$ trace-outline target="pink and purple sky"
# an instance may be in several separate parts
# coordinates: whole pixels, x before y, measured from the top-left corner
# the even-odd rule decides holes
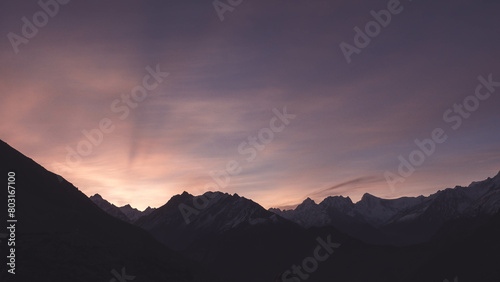
[[[3,36],[0,47],[1,69],[0,138],[52,171],[57,172],[89,196],[98,193],[117,205],[129,204],[140,209],[162,206],[174,195],[186,191],[198,195],[215,186],[209,172],[222,170],[233,160],[240,164],[241,172],[231,177],[228,185],[218,190],[250,198],[266,207],[291,207],[310,197],[318,202],[330,195],[345,195],[357,202],[366,192],[385,198],[429,194],[444,188],[462,185],[496,175],[500,169],[500,87],[454,130],[442,115],[475,91],[480,75],[500,82],[500,2],[491,0],[475,1],[401,1],[403,12],[392,16],[391,22],[348,64],[339,47],[340,42],[353,43],[355,25],[361,27],[373,19],[370,10],[386,9],[388,1],[249,1],[245,0],[220,21],[211,0],[189,1],[71,1],[66,4],[25,44],[19,44],[17,55],[7,35],[11,32],[22,36],[23,16],[31,20],[41,8],[36,1],[4,1],[0,4],[1,32]],[[413,173],[391,191],[384,177],[384,171],[398,172],[399,155],[406,157],[417,148],[413,140],[429,138],[434,128],[442,128],[448,137]],[[249,161],[237,151],[240,144],[269,125],[275,107],[281,111],[285,107],[295,118]],[[124,117],[112,109],[113,102],[143,82],[147,65],[170,74]],[[74,150],[85,137],[82,131],[96,129],[103,118],[111,119],[115,130],[104,134],[102,142],[76,165],[68,168],[66,160],[68,146]]]

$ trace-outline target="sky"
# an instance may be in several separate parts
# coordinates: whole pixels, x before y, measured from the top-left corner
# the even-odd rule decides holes
[[[89,196],[97,193],[118,206],[129,204],[140,209],[163,206],[173,195],[186,191],[195,195],[217,190],[250,198],[265,207],[291,208],[309,197],[319,202],[327,196],[347,195],[356,203],[365,192],[384,198],[422,195],[492,177],[500,171],[500,88],[495,81],[500,82],[500,2],[493,0],[395,1],[310,0],[306,1],[259,0],[93,1],[62,0],[20,1],[7,0],[0,3],[0,88],[0,138],[48,169],[61,175]]]

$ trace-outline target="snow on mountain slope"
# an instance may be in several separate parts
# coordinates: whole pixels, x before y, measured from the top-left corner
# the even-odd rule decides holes
[[[288,210],[282,211],[278,209],[270,209],[270,211],[275,213],[298,224],[307,228],[314,226],[325,226],[330,224],[330,220],[323,206],[317,205],[314,201],[309,198],[307,198],[304,202],[297,206],[295,210]]]
[[[333,208],[337,210],[346,214],[350,213],[353,209],[354,205],[352,201],[349,197],[337,196],[332,196],[325,198],[320,204],[321,206],[325,206],[327,208]]]
[[[464,212],[470,216],[475,216],[483,214],[494,214],[500,211],[500,173],[493,178],[489,178],[482,182],[477,182],[473,183],[469,186],[469,190],[473,190],[475,189],[481,191],[481,193],[476,193],[474,196],[478,199]]]
[[[369,243],[384,243],[404,244],[426,240],[446,222],[461,217],[471,217],[494,214],[500,210],[500,174],[491,179],[471,183],[468,187],[449,188],[426,197],[404,197],[396,199],[383,199],[366,193],[359,202],[353,203],[349,197],[335,196],[328,197],[318,204],[309,198],[292,210],[271,209],[267,211],[256,203],[246,198],[219,192],[209,192],[199,196],[194,196],[186,192],[175,196],[158,210],[148,209],[142,213],[128,205],[119,208],[111,204],[98,195],[91,197],[99,206],[109,213],[123,220],[124,217],[151,232],[159,239],[163,238],[167,241],[174,241],[171,236],[186,236],[180,241],[188,242],[194,238],[188,233],[211,234],[220,234],[233,229],[253,225],[278,223],[286,219],[305,228],[332,226],[345,233]],[[405,240],[398,239],[406,236]]]
[[[148,231],[165,244],[179,250],[189,247],[192,242],[201,242],[203,237],[217,236],[231,230],[238,229],[243,229],[258,225],[289,224],[296,225],[283,218],[278,216],[252,201],[236,194],[232,195],[220,192],[208,192],[199,196],[194,196],[186,192],[179,195],[175,195],[164,205],[151,213],[140,218],[135,224]]]
[[[446,220],[460,215],[464,215],[473,210],[479,210],[491,215],[500,209],[500,191],[500,173],[493,178],[473,183],[467,187],[461,187],[449,188],[426,197],[422,196],[416,197],[404,197],[396,199],[382,199],[367,193],[365,193],[360,201],[353,204],[349,198],[339,197],[329,197],[325,199],[318,205],[312,200],[308,198],[294,210],[269,209],[272,211],[305,227],[316,226],[322,226],[332,223],[327,211],[328,207],[353,218],[359,217],[374,226],[378,227],[400,221],[405,221],[416,218],[426,213],[438,213]]]
[[[471,218],[481,216],[491,216],[500,211],[500,172],[496,177],[472,183],[467,187],[461,187],[449,188],[435,193],[429,196],[409,197],[404,197],[396,199],[382,199],[367,193],[362,198],[359,202],[353,204],[349,198],[339,197],[328,197],[319,204],[308,198],[294,210],[269,209],[271,211],[288,219],[306,228],[314,227],[333,226],[346,233],[368,242],[404,244],[425,241],[446,222],[460,218]]]
[[[365,193],[360,201],[356,203],[353,212],[361,216],[368,222],[374,226],[380,226],[384,224],[391,218],[403,211],[411,208],[415,206],[424,201],[425,198],[423,196],[417,197],[404,197],[396,199],[382,199],[367,193]]]
[[[325,198],[319,205],[312,200],[308,198],[294,210],[288,210],[282,211],[278,209],[269,209],[272,211],[305,227],[317,226],[315,227],[323,226],[336,223],[331,218],[331,212],[344,215],[354,220],[360,220],[375,226],[379,226],[383,224],[391,218],[400,212],[416,205],[424,200],[423,196],[415,198],[406,197],[388,200],[379,198],[370,194],[366,193],[358,203],[354,204],[349,197],[345,198],[341,196],[329,197]]]
[[[388,225],[403,221],[408,220],[408,217],[415,218],[419,217],[422,220],[429,221],[437,221],[442,222],[460,217],[472,217],[482,215],[492,215],[500,210],[499,194],[500,192],[500,173],[494,178],[489,178],[483,181],[473,182],[469,186],[465,187],[458,186],[440,191],[425,198],[421,203],[394,216],[384,224]]]

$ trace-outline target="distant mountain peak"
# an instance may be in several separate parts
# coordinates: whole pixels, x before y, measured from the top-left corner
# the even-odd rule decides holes
[[[163,235],[157,238],[161,239],[170,236],[173,226],[181,226],[187,230],[191,230],[193,234],[200,232],[204,234],[218,234],[236,228],[246,228],[258,224],[270,224],[279,219],[273,213],[268,211],[258,204],[251,200],[236,194],[232,195],[227,193],[210,191],[200,195],[193,196],[186,193],[172,197],[166,204],[149,214],[138,220],[136,224],[144,229],[153,228]]]
[[[369,193],[364,193],[362,197],[363,198],[377,198],[377,197]]]
[[[150,213],[155,210],[149,207],[142,212],[128,204],[124,205],[125,206],[118,207],[105,199],[99,194],[96,194],[88,198],[100,208],[106,212],[114,217],[126,222],[132,223],[141,217]]]
[[[352,203],[352,201],[349,196],[345,197],[341,195],[337,196],[330,196],[324,199],[323,201],[342,201],[342,202],[344,201]]]
[[[328,208],[333,208],[347,213],[349,211],[354,207],[354,203],[352,201],[349,197],[337,196],[331,196],[326,198],[318,205],[323,206],[324,206]]]
[[[296,210],[309,209],[307,208],[313,207],[317,205],[315,202],[315,201],[308,197],[308,198],[305,199],[301,204],[297,206]]]
[[[143,213],[148,214],[156,209],[157,208],[151,208],[149,205],[143,212]]]
[[[91,200],[91,201],[104,211],[114,217],[126,222],[129,222],[129,218],[124,214],[122,210],[113,204],[108,201],[98,194],[96,194],[88,198]]]
[[[360,201],[361,202],[372,202],[376,200],[381,200],[381,198],[379,198],[371,194],[367,193],[365,193],[362,197]]]
[[[90,197],[91,198],[102,200],[104,200],[100,194],[96,193],[96,194]]]

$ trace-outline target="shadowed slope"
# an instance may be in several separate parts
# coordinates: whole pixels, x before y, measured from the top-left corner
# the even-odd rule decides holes
[[[2,282],[15,277],[15,281],[48,281],[52,282],[83,281],[109,281],[114,277],[111,271],[115,270],[120,274],[125,266],[126,275],[135,276],[133,282],[146,281],[214,281],[192,263],[162,245],[143,230],[112,217],[100,209],[80,191],[68,182],[58,177],[0,140],[0,154],[2,158],[0,165],[0,171],[7,183],[7,173],[13,170],[16,174],[16,238],[16,277],[2,270]],[[6,189],[1,189],[4,194]]]

